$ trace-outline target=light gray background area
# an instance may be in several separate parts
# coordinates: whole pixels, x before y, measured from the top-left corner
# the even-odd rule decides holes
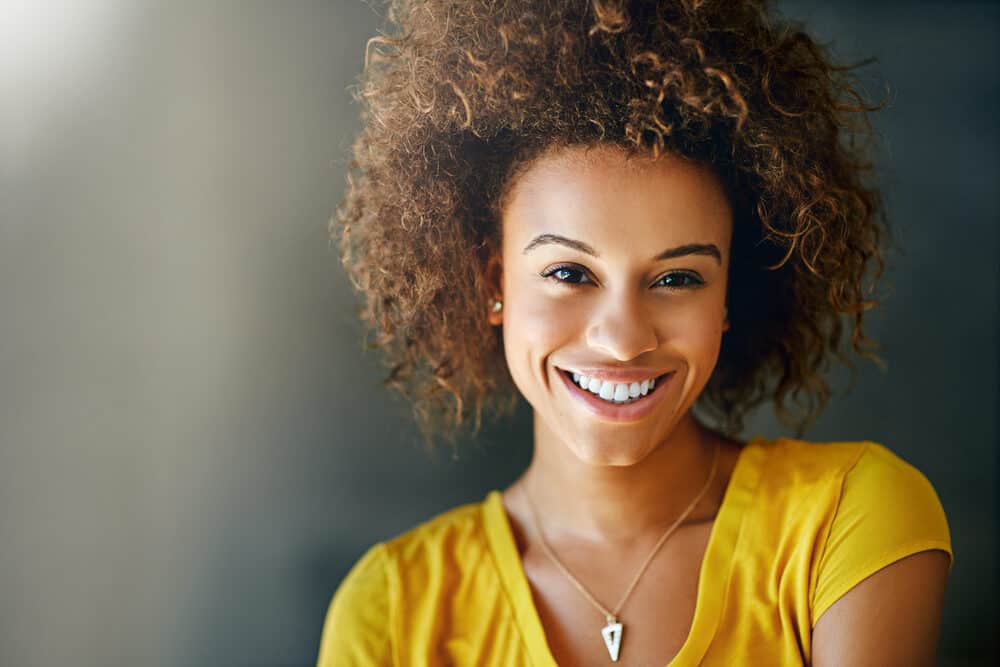
[[[527,409],[512,424],[492,428],[458,461],[423,454],[406,404],[380,391],[378,358],[363,355],[349,287],[326,237],[326,223],[342,191],[346,152],[359,120],[346,88],[361,69],[365,42],[379,23],[377,12],[363,2],[176,2],[0,0],[0,664],[15,667],[143,665],[302,665],[314,662],[324,611],[340,578],[366,547],[458,503],[475,501],[512,480],[531,455]],[[810,439],[871,439],[884,443],[923,471],[936,487],[950,519],[956,560],[947,600],[941,664],[985,664],[996,648],[998,128],[998,9],[992,2],[782,2],[846,58],[879,57],[869,77],[892,86],[892,104],[877,121],[883,137],[882,171],[892,224],[905,254],[894,254],[886,305],[871,318],[872,331],[886,346],[887,374],[864,363],[853,394],[836,399]],[[749,433],[782,434],[767,412],[756,419]]]

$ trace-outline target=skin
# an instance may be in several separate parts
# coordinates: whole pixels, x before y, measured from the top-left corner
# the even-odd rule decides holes
[[[723,335],[730,327],[724,315],[733,216],[724,189],[712,170],[672,155],[627,158],[620,148],[601,146],[556,148],[535,160],[514,182],[502,207],[502,247],[486,268],[494,298],[503,300],[502,312],[487,311],[491,324],[503,327],[505,355],[513,380],[534,411],[534,457],[524,473],[502,495],[551,652],[559,664],[606,665],[609,659],[597,632],[604,620],[542,551],[526,499],[528,493],[538,512],[546,541],[574,575],[607,607],[615,605],[666,528],[674,523],[708,481],[716,446],[720,454],[717,472],[701,501],[659,550],[623,609],[630,664],[667,665],[684,643],[693,619],[701,561],[742,443],[728,439],[702,425],[689,410],[716,366]],[[933,593],[943,586],[939,562],[913,557],[883,569],[833,604],[816,627],[813,648],[817,665],[867,664],[932,664],[941,605]],[[582,369],[596,366],[676,371],[655,411],[639,421],[626,423],[605,421],[582,408],[565,387],[559,369]],[[716,247],[719,256],[698,252],[656,260],[660,251],[692,244]],[[888,608],[895,611],[893,628],[881,628],[873,619]],[[859,656],[886,656],[887,660],[862,663]],[[571,240],[570,244],[538,241],[555,236]],[[657,618],[657,624],[627,622],[628,619]],[[891,662],[887,649],[908,660]],[[886,632],[894,636],[894,649],[886,647]]]
[[[895,666],[931,667],[936,664],[936,650],[939,637],[949,565],[947,553],[940,550],[929,550],[908,556],[878,571],[853,588],[829,607],[814,625],[812,641],[813,665],[817,667],[856,665],[860,667]]]

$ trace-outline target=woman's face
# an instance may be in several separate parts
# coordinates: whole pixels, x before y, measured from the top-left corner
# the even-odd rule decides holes
[[[716,365],[725,323],[724,313],[731,230],[731,211],[721,183],[709,169],[671,155],[627,160],[623,151],[601,144],[592,148],[563,148],[537,159],[514,183],[502,213],[502,258],[493,261],[493,273],[502,291],[503,309],[490,320],[502,325],[506,359],[515,384],[547,428],[583,461],[598,465],[629,465],[640,461],[667,438],[701,392]]]

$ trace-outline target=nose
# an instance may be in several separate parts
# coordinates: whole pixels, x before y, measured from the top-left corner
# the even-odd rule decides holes
[[[607,300],[596,312],[588,327],[586,334],[586,342],[593,349],[598,350],[620,361],[629,361],[648,351],[655,350],[658,345],[658,338],[652,319],[636,297],[619,295],[608,295]]]

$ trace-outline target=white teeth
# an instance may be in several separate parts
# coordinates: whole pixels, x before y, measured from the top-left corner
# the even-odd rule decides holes
[[[616,383],[608,381],[603,381],[595,377],[589,377],[581,373],[571,372],[572,376],[576,384],[605,400],[619,404],[630,403],[645,395],[655,387],[655,379],[646,380],[641,383],[637,382],[627,383]]]

